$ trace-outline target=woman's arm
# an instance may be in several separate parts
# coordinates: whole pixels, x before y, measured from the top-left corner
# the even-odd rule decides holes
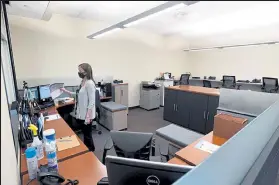
[[[66,88],[61,88],[60,90],[72,96],[75,96],[76,94],[76,92],[72,92],[65,89]]]
[[[95,105],[95,93],[96,89],[95,85],[93,81],[88,81],[86,85],[85,86],[87,92],[88,98],[88,104],[86,116],[86,119],[85,119],[87,123],[91,122],[92,119],[94,119],[92,112],[96,110],[93,110],[93,109]]]

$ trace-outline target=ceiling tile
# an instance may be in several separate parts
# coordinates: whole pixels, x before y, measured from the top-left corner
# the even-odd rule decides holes
[[[49,1],[10,1],[10,5],[7,6],[7,12],[10,14],[15,15],[32,18],[39,19],[41,19],[48,5]]]

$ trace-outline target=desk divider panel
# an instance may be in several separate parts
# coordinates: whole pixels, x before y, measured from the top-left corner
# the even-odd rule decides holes
[[[267,166],[261,166],[260,169],[264,167],[267,171],[264,175],[270,175],[269,177],[261,175],[253,178],[274,178],[272,169],[278,171],[278,166],[271,166],[270,160],[278,161],[278,157],[273,157],[279,155],[273,151],[278,152],[278,148],[274,150],[271,150],[270,143],[274,142],[278,142],[278,134],[276,135],[279,128],[279,100],[270,107],[257,117],[253,121],[224,144],[214,153],[194,169],[186,174],[176,182],[173,185],[204,185],[202,184],[211,185],[237,185],[242,184],[251,172],[250,171],[262,157],[263,154],[272,156],[260,164],[262,164],[266,162]],[[273,148],[279,146],[275,144]],[[256,184],[256,181],[252,182]],[[259,184],[264,185],[264,183]]]

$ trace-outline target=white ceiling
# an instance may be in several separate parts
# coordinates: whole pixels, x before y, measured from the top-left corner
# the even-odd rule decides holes
[[[264,40],[266,35],[269,40],[279,40],[279,34],[269,35],[268,34],[275,32],[279,33],[279,2],[273,1],[202,1],[187,7],[177,8],[149,19],[131,27],[140,29],[167,36],[175,35],[183,37],[190,40],[195,38],[212,37],[212,35],[220,35],[236,33],[240,33],[239,31],[247,32],[248,30],[252,30],[250,36],[255,42],[257,39]],[[38,19],[42,19],[47,14],[61,14],[77,18],[101,21],[113,25],[128,18],[166,2],[167,1],[10,1],[11,6],[7,8],[10,14]]]

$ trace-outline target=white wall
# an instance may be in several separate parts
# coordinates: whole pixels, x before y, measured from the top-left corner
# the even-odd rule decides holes
[[[275,77],[279,78],[279,45],[277,44],[275,45],[268,45],[254,46],[233,48],[195,51],[188,52],[188,55],[191,66],[191,71],[193,76],[201,76],[199,77],[208,76],[215,76],[219,79],[221,79],[223,75],[235,75],[237,79],[247,80],[245,79],[251,80],[255,78],[270,77]]]
[[[19,184],[19,176],[18,171],[19,171],[18,167],[17,162],[14,145],[12,131],[11,126],[11,122],[9,114],[8,106],[7,102],[6,91],[3,79],[3,75],[2,68],[1,66],[1,184],[9,184],[14,185]]]
[[[85,21],[56,15],[55,14],[49,22],[24,18],[19,18],[14,16],[10,16],[11,32],[17,79],[28,78],[78,78],[77,71],[78,64],[85,62],[90,63],[93,69],[94,75],[111,75],[116,79],[121,79],[129,83],[129,106],[135,106],[139,105],[139,85],[141,81],[148,80],[152,80],[159,75],[160,72],[171,72],[175,75],[178,76],[187,70],[187,53],[171,49],[164,43],[169,43],[159,36],[145,33],[141,33],[134,30],[126,30],[126,36],[121,33],[117,36],[112,36],[107,38],[92,40],[86,39],[86,36],[93,32],[90,28],[94,22]]]

